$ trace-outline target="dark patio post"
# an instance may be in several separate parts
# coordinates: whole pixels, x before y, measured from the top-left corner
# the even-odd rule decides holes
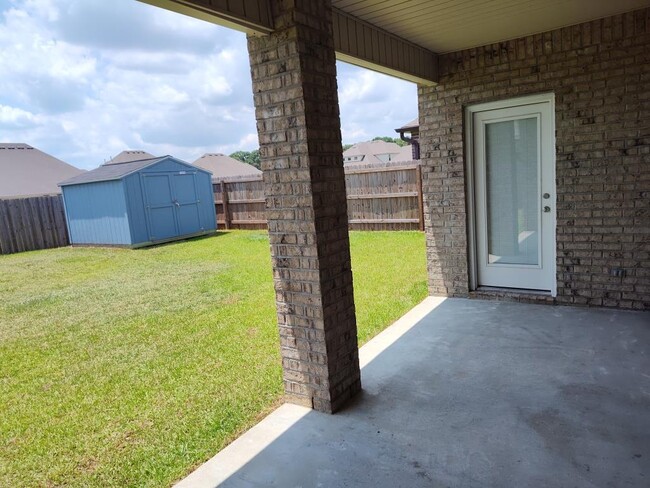
[[[248,43],[266,199],[286,396],[289,401],[327,412],[335,411],[361,389],[349,244],[347,211],[333,41],[331,2],[324,0],[272,0],[275,32],[269,36],[249,37]]]

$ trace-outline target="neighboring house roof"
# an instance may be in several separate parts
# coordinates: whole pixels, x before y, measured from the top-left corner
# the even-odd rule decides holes
[[[61,181],[85,172],[29,145],[20,143],[0,143],[0,198],[19,197],[61,193],[57,185]]]
[[[102,164],[106,165],[117,164],[148,159],[155,158],[155,156],[145,151],[141,150],[125,150],[120,153],[106,162]]]
[[[420,119],[416,118],[404,125],[394,130],[399,133],[404,132],[411,132],[415,129],[419,130],[419,120]]]
[[[396,161],[405,162],[414,160],[413,155],[413,149],[411,145],[407,145],[400,147],[399,153],[391,161]]]
[[[220,153],[206,153],[193,162],[193,165],[211,172],[214,179],[219,179],[229,177],[262,175],[262,171],[249,164],[240,161]]]
[[[397,144],[386,142],[381,140],[357,143],[345,151],[343,155],[345,163],[383,163],[392,161],[395,155],[399,154],[401,148]]]
[[[170,159],[188,166],[191,170],[192,166],[188,163],[168,155],[165,156],[140,160],[121,163],[116,163],[104,165],[75,177],[67,180],[60,183],[59,186],[65,186],[115,180],[119,180],[135,172],[167,159]],[[201,171],[205,170],[197,167]]]

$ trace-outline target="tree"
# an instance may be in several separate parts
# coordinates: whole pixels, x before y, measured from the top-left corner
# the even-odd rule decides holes
[[[407,145],[407,142],[399,138],[394,138],[386,136],[378,136],[371,139],[374,141],[380,140],[391,143],[394,143],[402,147]]]
[[[343,152],[344,152],[353,146],[355,144],[345,144],[342,146]]]
[[[257,169],[261,169],[260,157],[259,150],[254,150],[252,151],[238,151],[230,154],[230,158],[231,157],[247,164],[249,164],[257,168]]]

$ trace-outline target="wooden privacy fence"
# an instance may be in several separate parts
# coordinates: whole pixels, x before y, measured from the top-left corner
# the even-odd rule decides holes
[[[402,162],[379,165],[354,165],[346,166],[345,171],[349,224],[351,230],[424,230],[422,199],[421,170],[418,163],[406,163]],[[264,188],[261,176],[253,177],[224,179],[213,183],[218,224],[221,229],[266,229]]]
[[[266,229],[265,206],[265,201],[262,176],[244,178],[233,178],[213,184],[215,199],[215,207],[217,215],[217,224],[219,228],[232,229]]]
[[[63,203],[61,195],[52,195],[48,196],[42,196],[0,200],[0,254],[7,254],[26,251],[67,246],[69,243]]]
[[[421,170],[419,164],[401,164],[387,164],[383,167],[371,166],[362,167],[358,166],[346,168],[345,175],[349,225],[352,230],[424,230],[422,198]]]

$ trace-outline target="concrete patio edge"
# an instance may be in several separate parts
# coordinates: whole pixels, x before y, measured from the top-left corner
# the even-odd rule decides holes
[[[282,405],[174,486],[178,488],[213,488],[218,486],[239,470],[285,432],[309,413],[314,411],[308,408],[287,403]],[[399,319],[360,348],[359,357],[363,376],[363,368],[407,332],[429,313],[446,300],[442,297],[433,297],[429,296]]]

